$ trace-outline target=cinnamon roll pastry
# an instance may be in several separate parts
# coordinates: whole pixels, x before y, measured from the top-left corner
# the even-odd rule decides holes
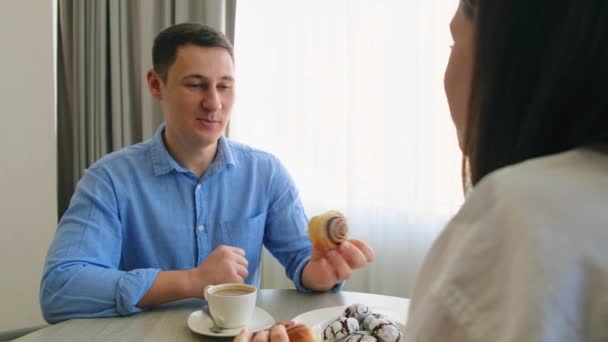
[[[396,323],[391,320],[380,314],[372,313],[365,318],[363,322],[363,328],[366,330],[371,332],[379,341],[386,342],[398,342],[402,340],[402,335],[400,330]]]
[[[359,330],[360,328],[359,322],[355,319],[341,316],[335,320],[330,323],[323,331],[323,340],[325,341],[332,342],[341,340],[347,336]]]
[[[304,324],[300,323],[296,323],[289,325],[285,325],[288,337],[290,342],[318,342],[317,336],[312,328]]]
[[[369,332],[364,330],[359,330],[347,336],[344,340],[344,342],[376,342],[379,340]]]
[[[311,218],[308,227],[308,234],[313,246],[319,249],[326,250],[336,248],[341,243],[348,239],[348,225],[345,217],[340,212],[334,211],[330,211]]]

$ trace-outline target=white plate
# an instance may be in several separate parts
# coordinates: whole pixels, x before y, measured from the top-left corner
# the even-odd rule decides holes
[[[232,337],[238,335],[242,328],[226,329],[219,333],[211,332],[210,329],[212,327],[213,323],[209,317],[199,309],[198,311],[192,312],[188,318],[187,323],[188,326],[193,332],[208,336],[223,337]],[[253,332],[265,329],[271,327],[275,322],[274,318],[266,311],[258,307],[255,307],[252,318],[250,322],[247,326],[248,330]]]
[[[323,341],[323,331],[325,327],[341,315],[343,312],[349,305],[340,306],[330,307],[309,311],[295,317],[292,319],[296,322],[305,324],[313,328],[320,341]],[[370,307],[370,310],[375,313],[380,313],[395,321],[402,333],[405,332],[406,312],[400,313],[382,308]]]

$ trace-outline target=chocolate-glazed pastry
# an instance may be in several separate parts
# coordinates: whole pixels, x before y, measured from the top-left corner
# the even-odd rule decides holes
[[[340,212],[334,211],[329,211],[325,213],[311,218],[308,227],[309,238],[314,246],[319,249],[326,250],[336,248],[341,243],[348,239],[348,225],[345,217]]]
[[[368,306],[364,304],[362,304],[356,303],[351,305],[344,310],[343,316],[347,317],[351,317],[357,319],[359,322],[361,326],[363,322],[363,321],[366,317],[372,313]]]
[[[402,335],[400,330],[396,323],[380,314],[372,313],[365,318],[363,322],[363,328],[369,331],[381,341],[384,342],[397,342],[402,340]]]
[[[324,330],[323,333],[323,340],[326,341],[331,342],[340,340],[349,335],[359,330],[360,328],[359,322],[353,318],[348,318],[342,316],[331,322]]]
[[[347,336],[344,340],[344,342],[376,342],[379,340],[369,332],[365,330],[360,330]]]
[[[362,329],[370,330],[369,327],[372,321],[373,322],[374,321],[386,317],[383,315],[378,313],[372,312],[364,319],[361,325]]]

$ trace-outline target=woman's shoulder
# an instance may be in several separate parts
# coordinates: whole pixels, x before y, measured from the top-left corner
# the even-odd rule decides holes
[[[539,332],[557,322],[554,318],[562,319],[576,314],[575,309],[553,307],[554,304],[577,303],[576,298],[586,290],[580,287],[580,281],[592,267],[594,274],[608,275],[608,270],[597,265],[608,265],[608,253],[605,248],[608,241],[608,174],[608,156],[589,150],[574,150],[557,155],[534,159],[499,170],[489,175],[476,185],[459,212],[451,221],[434,244],[426,260],[417,285],[417,291],[429,290],[434,300],[462,327],[476,326],[475,335],[491,340],[505,332],[504,328],[509,325],[517,331]],[[553,312],[556,317],[544,317],[542,312]]]
[[[608,227],[608,183],[608,154],[586,149],[578,149],[554,155],[533,159],[495,171],[482,179],[471,192],[462,208],[452,221],[455,230],[470,229],[471,225],[479,227],[478,235],[491,237],[497,235],[506,236],[515,235],[514,242],[529,237],[535,239],[545,236],[562,236],[575,239],[585,234],[586,230],[576,229],[600,223]],[[499,239],[493,239],[497,244]]]
[[[535,213],[539,210],[555,211],[561,206],[567,207],[572,210],[582,206],[582,203],[589,201],[608,201],[608,154],[590,149],[577,149],[557,154],[532,159],[507,167],[503,168],[489,174],[478,183],[470,194],[467,202],[496,202],[508,208]]]

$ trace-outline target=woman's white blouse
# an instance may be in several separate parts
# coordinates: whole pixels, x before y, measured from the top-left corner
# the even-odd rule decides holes
[[[556,155],[531,160],[499,170],[485,177],[473,190],[459,212],[446,227],[434,244],[426,258],[417,280],[411,303],[405,341],[485,341],[500,342],[543,341],[560,342],[608,340],[608,154],[580,149]]]

